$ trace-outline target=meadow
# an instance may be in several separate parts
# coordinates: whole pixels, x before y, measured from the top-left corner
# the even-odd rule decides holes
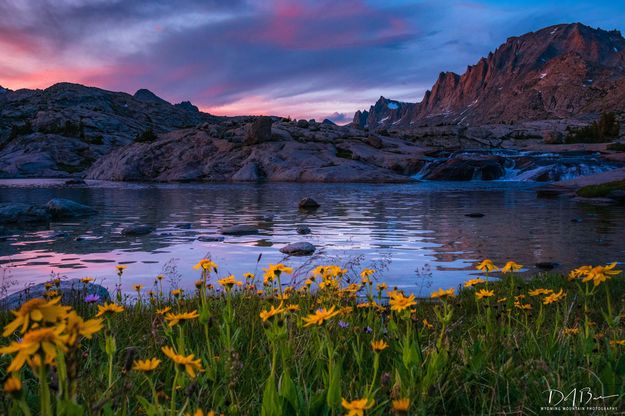
[[[0,413],[10,415],[330,415],[535,414],[560,408],[586,408],[589,414],[611,413],[624,407],[625,371],[624,284],[616,264],[580,267],[565,275],[552,273],[523,278],[518,274],[522,266],[511,261],[500,268],[487,259],[477,265],[483,277],[469,279],[457,289],[438,289],[426,300],[381,283],[376,270],[349,271],[335,265],[317,266],[304,281],[293,283],[291,267],[274,263],[258,275],[220,276],[218,265],[205,258],[196,265],[198,276],[195,293],[165,289],[162,276],[156,276],[153,288],[136,287],[136,297],[126,299],[118,289],[106,303],[86,292],[91,279],[86,276],[84,292],[61,303],[56,281],[50,281],[45,298],[30,300],[14,312],[0,312],[3,333],[0,343],[0,374],[3,390]],[[124,280],[125,266],[116,267],[119,280]]]

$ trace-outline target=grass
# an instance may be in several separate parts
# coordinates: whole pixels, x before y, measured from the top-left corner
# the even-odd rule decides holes
[[[5,394],[0,401],[1,414],[126,414],[175,415],[213,410],[227,415],[313,415],[364,414],[370,415],[493,414],[539,414],[541,407],[556,406],[558,392],[549,403],[548,388],[566,393],[588,387],[582,398],[605,396],[586,405],[625,408],[625,338],[622,315],[625,311],[625,285],[612,266],[578,269],[572,281],[559,274],[541,274],[527,281],[515,274],[469,282],[468,287],[436,292],[435,298],[421,299],[374,284],[376,273],[366,269],[359,278],[334,265],[316,270],[315,278],[297,287],[288,286],[290,269],[280,265],[270,268],[262,280],[249,275],[239,281],[233,277],[217,281],[212,263],[204,263],[196,294],[164,293],[158,279],[152,294],[137,286],[138,302],[126,303],[118,292],[117,307],[92,305],[75,299],[70,306],[88,321],[82,325],[83,331],[75,340],[62,340],[65,351],[53,350],[54,364],[37,365],[37,357],[46,358],[43,350],[31,351],[30,359],[13,376],[23,384],[19,391],[5,384]],[[72,333],[68,311],[59,311],[61,322],[44,322],[55,314],[49,304],[39,325]],[[7,333],[1,345],[6,345],[37,330],[31,321],[22,335],[21,327]],[[8,377],[7,369],[16,353],[6,351],[0,359],[0,377]],[[192,367],[192,373],[165,354],[162,347],[170,347]],[[1,312],[0,323],[4,326],[24,315]],[[579,394],[562,401],[559,406],[579,405]],[[155,358],[161,360],[151,372],[149,363],[136,361]],[[168,315],[156,312],[164,308],[171,308]]]
[[[576,192],[578,196],[590,198],[599,197],[604,197],[608,195],[610,191],[619,190],[625,190],[625,180],[617,181],[609,182],[597,185],[589,185],[584,187],[580,189]]]

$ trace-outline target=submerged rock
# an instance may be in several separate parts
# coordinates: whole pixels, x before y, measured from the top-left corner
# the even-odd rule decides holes
[[[297,225],[296,232],[301,235],[306,235],[311,233],[311,229],[309,227],[302,225],[298,226]]]
[[[222,228],[221,233],[225,235],[250,235],[259,234],[259,231],[257,227],[250,225],[236,225],[233,226]]]
[[[308,197],[301,199],[299,203],[299,208],[301,209],[305,209],[309,210],[316,209],[320,207],[319,203],[312,198]]]
[[[281,252],[288,255],[297,256],[303,256],[310,255],[314,253],[316,249],[314,245],[310,243],[306,242],[295,242],[297,243],[292,243],[285,246],[280,249],[280,253]]]
[[[462,156],[449,159],[434,167],[425,177],[425,179],[432,180],[467,181],[476,179],[479,180],[495,180],[501,178],[505,173],[504,163],[502,158],[496,156],[480,155],[473,155],[471,156]]]
[[[85,185],[86,183],[84,180],[80,179],[70,179],[65,181],[65,185]]]
[[[472,218],[481,218],[485,216],[485,214],[481,213],[469,213],[464,215],[467,217]]]
[[[154,227],[147,225],[131,225],[133,226],[129,226],[122,229],[121,234],[125,236],[141,236],[149,234],[153,232],[154,231]]]
[[[48,223],[50,220],[50,215],[47,209],[43,207],[24,203],[0,203],[0,224],[21,224]]]
[[[97,213],[97,211],[90,207],[71,200],[59,198],[54,198],[47,203],[46,206],[52,218],[58,219],[63,218],[72,218],[88,216]]]
[[[200,236],[196,239],[199,241],[204,242],[220,242],[225,240],[226,239],[222,236]]]
[[[62,297],[62,303],[76,303],[85,300],[86,297],[91,295],[91,300],[95,303],[102,303],[111,299],[108,290],[99,284],[89,283],[85,284],[78,279],[62,280],[59,287],[53,287],[53,290],[57,290]],[[46,290],[44,282],[27,288],[12,294],[0,300],[0,309],[10,310],[19,308],[25,302],[34,298],[42,298]]]
[[[552,270],[558,267],[559,265],[558,263],[554,262],[539,262],[535,264],[536,267],[543,270]]]

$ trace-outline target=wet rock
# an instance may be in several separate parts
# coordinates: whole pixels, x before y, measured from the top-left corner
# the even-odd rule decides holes
[[[80,179],[70,179],[65,181],[65,185],[85,185],[86,183],[84,180]]]
[[[106,288],[98,284],[91,283],[85,284],[78,279],[62,280],[58,288],[54,287],[62,297],[62,304],[82,302],[87,295],[97,295],[100,303],[110,300],[110,295]],[[19,308],[22,303],[34,298],[41,298],[46,291],[45,283],[41,283],[27,288],[12,294],[0,300],[0,309],[8,309],[10,310]]]
[[[233,226],[222,228],[221,233],[225,235],[250,235],[259,234],[259,231],[257,227],[250,225],[236,225]]]
[[[462,156],[449,159],[435,167],[426,175],[425,179],[434,180],[467,181],[476,179],[479,180],[495,180],[501,178],[505,173],[504,163],[502,158],[495,156],[481,156]]]
[[[554,262],[539,262],[534,265],[539,269],[544,270],[552,270],[558,267],[559,265],[558,263]]]
[[[125,236],[142,236],[147,235],[153,232],[154,231],[154,227],[147,225],[131,225],[133,226],[129,226],[122,229],[121,234]]]
[[[472,218],[481,218],[485,216],[485,214],[481,213],[469,213],[464,215],[467,217]]]
[[[57,239],[70,237],[68,232],[60,231],[52,231],[47,234],[47,238],[52,239]]]
[[[205,236],[198,236],[197,240],[203,242],[219,242],[224,241],[225,238],[222,236],[217,236],[207,235]]]
[[[297,225],[296,232],[301,235],[306,235],[311,233],[311,229],[309,227],[302,225],[298,226]]]
[[[254,122],[246,126],[245,135],[245,139],[244,143],[247,145],[252,145],[270,141],[272,137],[271,128],[273,122],[271,117],[261,116],[256,118]]]
[[[90,207],[71,200],[59,198],[54,198],[47,203],[46,206],[52,218],[56,219],[67,218],[74,218],[88,216],[97,213],[97,211]]]
[[[0,224],[19,224],[48,223],[50,220],[50,215],[47,209],[43,207],[22,203],[0,203]]]
[[[265,173],[258,163],[254,161],[246,163],[230,178],[234,181],[243,182],[253,182],[260,181],[266,177]]]
[[[288,255],[297,256],[305,256],[313,254],[316,249],[314,245],[310,243],[306,242],[298,242],[296,243],[292,243],[285,246],[280,249],[280,253],[281,252]]]
[[[536,190],[536,194],[538,198],[556,198],[564,194],[566,191],[565,189],[558,187],[544,187]]]
[[[184,223],[180,224],[177,224],[175,227],[179,229],[190,229],[192,228],[192,224],[190,223]]]
[[[301,209],[312,210],[316,209],[320,207],[319,203],[312,198],[308,197],[301,199],[299,203],[299,208]]]

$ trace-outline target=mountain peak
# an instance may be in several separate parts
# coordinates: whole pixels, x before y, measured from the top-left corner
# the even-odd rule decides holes
[[[159,97],[148,89],[138,89],[133,96],[136,99],[145,102],[152,102],[165,103],[169,104],[167,101]]]
[[[414,125],[454,124],[469,125],[496,123],[508,123],[512,121],[570,118],[614,108],[625,109],[625,40],[619,31],[596,29],[580,23],[566,23],[546,27],[537,31],[510,38],[485,57],[480,58],[474,65],[469,65],[465,73],[461,75],[446,71],[440,72],[432,88],[426,92],[421,102],[413,104],[402,103],[395,109],[384,108],[390,101],[382,96],[370,110],[367,120],[368,127],[385,128],[409,128]],[[409,107],[410,114],[405,113]]]

